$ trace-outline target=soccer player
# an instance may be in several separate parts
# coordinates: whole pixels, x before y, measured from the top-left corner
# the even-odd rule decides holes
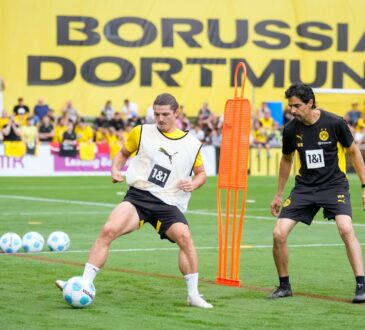
[[[299,221],[309,225],[322,206],[324,218],[335,221],[340,235],[346,247],[347,255],[356,279],[356,285],[354,303],[365,303],[365,295],[364,272],[361,247],[355,235],[352,223],[352,210],[350,202],[349,185],[345,172],[346,168],[345,152],[348,153],[353,166],[361,182],[363,207],[365,210],[365,170],[363,158],[353,139],[347,124],[342,118],[321,109],[317,108],[313,91],[308,85],[297,83],[289,87],[285,93],[291,112],[295,118],[284,127],[283,136],[282,156],[280,166],[277,192],[271,204],[271,213],[278,218],[273,233],[273,255],[279,278],[279,286],[268,298],[277,298],[293,296],[289,279],[287,236]],[[295,151],[297,151],[300,165],[295,180],[295,185],[288,198],[282,204],[282,197],[285,185],[289,176]]]
[[[200,153],[201,143],[189,133],[184,132],[176,128],[175,123],[177,115],[178,103],[172,95],[166,93],[158,96],[153,103],[155,123],[147,125],[137,126],[133,129],[121,151],[113,158],[111,173],[113,182],[122,182],[123,178],[120,172],[127,160],[134,152],[136,155],[131,158],[126,175],[126,179],[129,189],[123,201],[114,208],[92,248],[82,276],[93,282],[97,273],[107,260],[110,244],[118,237],[134,231],[147,222],[154,227],[161,238],[176,242],[179,248],[179,268],[185,279],[188,292],[187,301],[188,305],[203,308],[210,308],[214,307],[200,296],[198,289],[198,259],[196,250],[192,240],[187,221],[183,213],[186,212],[191,192],[203,185],[206,179],[206,174]],[[56,285],[61,289],[65,286],[65,281],[57,280]]]

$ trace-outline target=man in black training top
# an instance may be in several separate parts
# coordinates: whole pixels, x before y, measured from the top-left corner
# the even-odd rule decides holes
[[[314,217],[322,206],[325,219],[335,220],[341,237],[346,247],[347,255],[356,279],[356,288],[353,303],[365,303],[364,271],[361,247],[355,235],[352,224],[352,211],[349,192],[349,184],[345,173],[346,169],[345,152],[349,154],[353,166],[361,182],[363,209],[365,205],[365,170],[363,158],[354,141],[346,122],[340,117],[316,107],[315,97],[311,88],[304,84],[298,83],[289,87],[285,93],[291,112],[295,118],[284,127],[283,136],[283,143],[277,192],[271,204],[271,213],[278,218],[273,233],[273,255],[279,278],[279,286],[268,298],[278,298],[292,296],[291,286],[289,281],[287,237],[296,224],[300,222],[310,225]],[[295,179],[295,185],[288,198],[282,203],[283,192],[290,173],[295,152],[296,150],[299,161],[298,172]]]

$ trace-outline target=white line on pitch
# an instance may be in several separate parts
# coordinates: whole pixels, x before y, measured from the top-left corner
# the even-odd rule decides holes
[[[0,216],[15,216],[13,215],[22,216],[52,216],[73,215],[96,215],[101,214],[108,215],[110,211],[106,210],[104,211],[49,211],[41,212],[43,211],[29,212],[0,212]]]
[[[55,199],[49,198],[31,197],[27,196],[7,195],[0,195],[0,198],[7,199],[24,200],[40,202],[60,203],[69,204],[84,205],[93,206],[114,207],[115,205],[116,204],[106,203],[95,202],[79,201],[71,200]]]
[[[7,190],[11,191],[15,191],[36,190],[48,190],[52,191],[57,190],[69,190],[71,186],[51,186],[53,187],[48,186],[44,186],[26,185],[28,186],[16,187],[7,187]],[[90,185],[87,185],[83,186],[72,186],[72,190],[76,190],[99,189],[110,189],[112,185],[93,185],[95,186]]]
[[[176,251],[180,250],[176,247],[172,247],[168,248],[143,248],[121,249],[110,249],[109,251],[115,253],[121,252],[125,253],[130,252],[151,252],[172,251]],[[345,245],[342,243],[327,243],[325,244],[321,243],[316,244],[297,244],[289,245],[289,248],[306,248],[327,247],[342,247]],[[84,253],[89,253],[89,250],[70,250],[62,252],[43,251],[39,253],[29,253],[21,252],[17,254],[31,255],[30,254],[34,255],[47,254],[57,254]],[[242,245],[240,249],[271,249],[273,245]],[[216,250],[219,248],[215,247],[204,246],[200,247],[196,247],[197,250]],[[5,253],[0,253],[0,257],[3,255],[8,255]],[[364,243],[360,245],[365,245]]]
[[[93,202],[81,201],[69,200],[46,198],[35,197],[12,195],[5,195],[1,194],[0,199],[6,199],[25,200],[39,202],[54,203],[58,203],[79,205],[96,206],[104,207],[108,207],[112,208],[117,204],[107,203]],[[191,210],[186,212],[188,214],[192,214],[206,216],[217,216],[217,213],[215,212],[200,210]],[[269,216],[254,216],[245,214],[245,219],[251,219],[271,221],[276,221],[276,218]],[[330,222],[330,221],[326,222],[320,221],[314,221],[313,224],[328,225],[335,225],[334,221]],[[365,224],[354,223],[353,226],[358,227],[365,227]],[[26,215],[36,215],[36,213],[30,213]],[[17,214],[21,215],[20,213]]]

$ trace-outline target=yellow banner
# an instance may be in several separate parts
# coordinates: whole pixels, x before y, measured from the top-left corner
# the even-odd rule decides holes
[[[98,115],[107,100],[111,100],[115,110],[120,110],[126,98],[138,104],[139,114],[144,115],[158,93],[167,92],[174,94],[190,116],[196,115],[202,103],[206,100],[214,113],[222,114],[226,99],[233,96],[232,77],[236,63],[243,59],[249,68],[246,95],[253,103],[254,110],[264,101],[284,101],[284,91],[292,83],[300,80],[317,88],[365,89],[365,67],[364,63],[365,35],[364,20],[365,2],[356,0],[308,0],[304,1],[286,0],[235,1],[231,0],[188,0],[182,1],[160,0],[127,1],[118,0],[1,0],[0,5],[0,49],[1,53],[0,76],[4,77],[6,85],[4,96],[6,109],[11,111],[18,97],[25,97],[25,103],[33,108],[39,97],[43,97],[58,116],[67,100],[72,100],[76,109],[83,115]],[[355,102],[363,103],[365,95],[345,95],[337,96],[321,94],[317,96],[320,107],[342,114]]]

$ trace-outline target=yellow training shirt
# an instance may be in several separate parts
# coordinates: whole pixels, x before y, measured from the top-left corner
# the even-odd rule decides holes
[[[140,139],[141,131],[141,125],[139,125],[135,127],[130,131],[125,143],[125,149],[132,154],[136,152],[137,151]],[[162,132],[165,136],[171,139],[176,139],[180,138],[186,134],[187,133],[179,129],[176,129],[174,132],[170,133],[166,133]],[[204,163],[203,162],[200,150],[197,157],[197,158],[195,162],[194,167],[198,167],[202,165]]]

